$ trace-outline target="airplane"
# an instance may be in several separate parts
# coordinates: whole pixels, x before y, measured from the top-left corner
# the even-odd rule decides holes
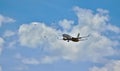
[[[67,34],[63,34],[62,37],[63,35],[63,39],[62,40],[66,41],[66,39],[68,43],[70,41],[77,42],[87,40],[86,38],[90,36],[90,35],[85,36],[81,37],[79,37],[80,35],[80,33],[78,33],[77,37],[73,37]]]

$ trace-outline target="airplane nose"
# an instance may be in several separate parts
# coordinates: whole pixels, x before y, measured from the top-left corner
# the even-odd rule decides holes
[[[64,37],[66,34],[63,34]]]

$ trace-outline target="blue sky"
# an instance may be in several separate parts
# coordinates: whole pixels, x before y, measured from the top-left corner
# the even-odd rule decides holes
[[[119,12],[120,14],[119,2],[118,0],[112,1],[114,0],[94,0],[90,1],[84,0],[33,0],[11,0],[9,1],[5,0],[1,0],[0,3],[0,71],[34,71],[32,70],[41,71],[111,71],[109,70],[115,71],[119,71],[120,69],[120,43],[120,21],[119,19],[120,17]],[[67,33],[73,36],[76,36],[80,31],[81,35],[81,36],[88,35],[86,34],[91,34],[91,35],[88,40],[78,42],[78,43],[62,41],[63,40],[58,40],[57,37],[62,38],[62,33]],[[46,38],[43,37],[46,36]]]

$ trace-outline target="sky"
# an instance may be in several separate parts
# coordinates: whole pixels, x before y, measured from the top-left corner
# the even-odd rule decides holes
[[[11,1],[5,0],[0,0],[0,71],[55,71],[119,71],[120,69],[120,19],[119,21],[120,15],[119,0],[64,0],[9,0]],[[69,41],[71,42],[64,41],[59,39],[62,39],[62,34],[65,34],[64,33],[68,34],[72,36],[76,37],[79,32],[81,36],[85,36],[89,34],[91,35],[85,41],[75,42]]]

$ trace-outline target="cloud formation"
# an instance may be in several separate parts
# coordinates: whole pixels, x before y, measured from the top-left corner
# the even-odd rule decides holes
[[[5,41],[4,40],[4,39],[0,37],[0,53],[1,55],[3,45]]]
[[[95,66],[88,71],[119,71],[120,69],[120,60],[115,60],[117,61],[112,61],[104,66],[105,67],[97,67]]]
[[[37,61],[40,61],[38,62],[35,61],[37,60],[33,59],[28,59],[25,61],[29,63],[31,61],[36,63],[47,63],[56,61],[60,59],[74,61],[80,61],[80,60],[96,62],[103,62],[107,60],[105,57],[114,55],[116,51],[113,47],[116,45],[113,45],[115,42],[105,35],[103,34],[108,31],[113,32],[116,34],[120,34],[119,29],[120,31],[120,28],[110,24],[109,21],[109,17],[108,13],[110,13],[106,10],[101,9],[97,9],[97,12],[93,12],[93,11],[89,9],[85,9],[77,7],[74,7],[74,10],[78,18],[78,24],[76,25],[71,25],[74,24],[74,21],[65,19],[62,21],[60,21],[58,26],[59,26],[64,30],[58,30],[52,27],[45,25],[45,23],[35,22],[33,22],[29,24],[22,24],[19,29],[19,41],[22,47],[23,46],[24,46],[32,48],[45,48],[44,52],[45,51],[49,53],[49,55],[44,55],[44,57]],[[63,33],[65,32],[73,36],[75,36],[80,32],[82,37],[83,36],[88,34],[92,34],[91,35],[88,40],[77,42],[79,43],[69,42],[69,43],[62,40],[58,40],[57,38],[59,34],[59,33]],[[68,31],[66,30],[70,29],[72,30]],[[119,42],[118,40],[117,42]]]
[[[60,27],[63,27],[61,28],[65,30],[64,31],[70,30],[71,29],[73,24],[74,24],[74,21],[65,19],[60,21],[59,21],[58,25],[59,23]]]
[[[9,17],[6,17],[0,14],[0,27],[4,24],[14,22],[15,20]],[[2,52],[4,46],[3,46],[5,42],[6,41],[2,38],[4,37],[0,37],[0,56]],[[2,71],[2,67],[0,65],[0,71]]]
[[[8,30],[7,29],[3,35],[3,37],[10,37],[16,34],[15,33],[15,32]]]
[[[15,22],[15,20],[9,17],[6,17],[0,14],[0,28],[3,24],[8,23]]]
[[[57,31],[53,29],[52,28],[47,26],[43,23],[36,22],[32,22],[29,26],[29,24],[25,24],[21,25],[19,29],[19,33],[20,39],[19,38],[21,45],[31,47],[33,48],[39,46],[43,44],[45,44],[45,37],[47,36],[51,37],[46,40],[50,40],[48,41],[49,43],[51,39],[51,43],[54,39],[52,38],[55,37],[57,33],[56,34]]]

